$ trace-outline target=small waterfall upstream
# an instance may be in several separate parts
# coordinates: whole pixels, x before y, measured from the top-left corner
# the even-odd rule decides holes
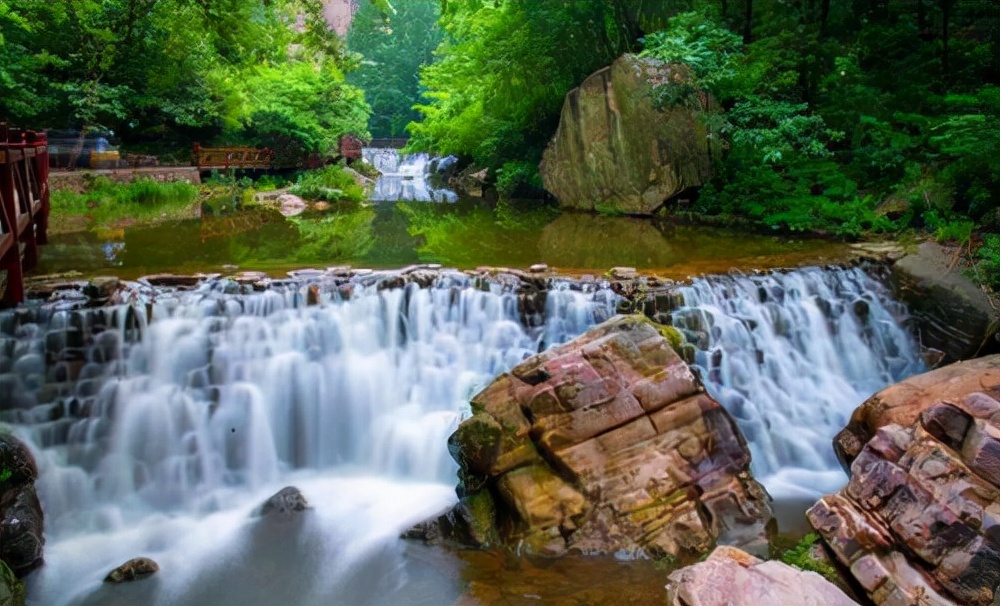
[[[37,454],[48,538],[45,566],[29,578],[34,604],[316,603],[391,604],[448,602],[461,588],[408,560],[398,532],[454,502],[455,466],[447,452],[446,438],[468,409],[468,398],[496,375],[546,346],[568,340],[613,314],[619,298],[606,287],[555,281],[547,292],[543,314],[528,321],[515,289],[445,272],[432,285],[385,288],[357,283],[347,298],[336,288],[322,288],[320,305],[306,305],[306,285],[234,296],[208,284],[191,293],[161,293],[150,304],[87,310],[32,308],[0,313],[0,415]],[[683,304],[672,313],[673,321],[697,347],[696,362],[709,390],[736,416],[752,447],[755,473],[777,496],[811,496],[838,488],[845,478],[831,452],[830,438],[869,394],[922,368],[917,347],[900,323],[906,314],[880,283],[860,269],[812,269],[755,276],[720,276],[697,279],[681,289]],[[251,509],[287,483],[298,486],[314,506],[314,514],[290,527],[252,520]],[[157,559],[162,569],[144,588],[125,587],[111,593],[100,581],[111,568],[139,554]]]
[[[363,148],[363,159],[383,173],[376,180],[371,200],[379,202],[409,201],[455,203],[459,197],[451,190],[432,187],[427,180],[427,168],[430,157],[426,153],[402,155],[395,149],[383,148]]]

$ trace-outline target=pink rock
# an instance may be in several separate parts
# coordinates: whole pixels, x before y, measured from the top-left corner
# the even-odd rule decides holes
[[[858,606],[855,602],[834,585],[816,573],[803,571],[778,561],[761,561],[738,549],[723,546],[715,549],[705,561],[681,569],[671,574],[667,586],[667,605],[672,606],[751,606],[774,605],[814,606]]]

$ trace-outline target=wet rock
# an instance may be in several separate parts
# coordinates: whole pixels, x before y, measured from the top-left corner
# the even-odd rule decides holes
[[[618,280],[631,280],[639,277],[639,275],[635,268],[631,267],[616,267],[611,269],[609,273],[611,278]]]
[[[128,561],[111,571],[104,579],[104,583],[121,583],[139,580],[149,577],[159,571],[159,566],[154,560],[144,557],[138,557]]]
[[[729,414],[709,396],[657,327],[639,316],[612,318],[572,342],[533,357],[503,375],[471,399],[473,416],[461,424],[449,440],[449,450],[460,466],[459,507],[415,529],[413,536],[508,548],[541,555],[634,553],[683,557],[703,554],[719,542],[765,551],[771,512],[769,495],[749,474],[750,457],[746,443]]]
[[[42,563],[44,542],[44,526],[42,509],[34,487],[34,481],[37,476],[37,468],[33,456],[24,444],[0,427],[0,560],[6,563],[16,575],[22,576]]]
[[[549,265],[542,263],[534,264],[529,267],[529,272],[534,273],[545,273],[549,271]]]
[[[273,514],[287,514],[304,512],[311,507],[297,487],[289,486],[282,489],[272,496],[253,512],[254,517],[264,517]]]
[[[961,404],[972,395],[980,392],[995,398],[1000,395],[1000,355],[995,355],[953,364],[919,375],[911,377],[879,392],[860,405],[854,412],[847,426],[834,437],[834,448],[845,470],[849,470],[854,459],[879,428],[893,423],[906,427],[911,426],[923,410],[934,404],[944,401]]]
[[[898,422],[881,424],[852,461],[850,483],[842,491],[825,497],[809,510],[808,519],[837,557],[877,605],[918,604],[988,606],[1000,600],[1000,403],[995,396],[977,391],[979,385],[944,379],[937,391],[948,394],[947,401],[925,405],[919,392],[913,396],[918,403],[909,409],[891,408],[886,416]],[[921,376],[925,382],[930,374],[942,378],[939,370]],[[970,391],[961,393],[960,384]]]
[[[628,214],[651,215],[667,200],[688,188],[700,186],[710,177],[712,156],[717,150],[707,144],[706,128],[700,114],[717,111],[715,101],[706,92],[693,90],[691,71],[687,66],[624,55],[611,65],[596,72],[567,94],[557,132],[545,152],[540,168],[545,188],[555,196],[563,207],[591,211],[602,208]],[[680,103],[658,108],[654,103],[654,87],[689,87],[692,104]]]
[[[917,324],[923,345],[946,352],[949,361],[967,359],[983,353],[997,351],[1000,346],[989,329],[1000,317],[985,293],[969,280],[959,268],[952,268],[952,257],[936,243],[929,241],[920,245],[916,253],[906,256],[895,263],[891,278],[896,296],[907,305]]]
[[[201,278],[197,276],[187,275],[176,275],[168,273],[144,276],[140,278],[140,282],[145,282],[151,286],[158,287],[192,288],[196,286],[201,282]]]
[[[857,606],[855,602],[834,585],[816,573],[803,571],[778,561],[762,561],[741,550],[721,545],[704,561],[675,571],[670,575],[666,586],[668,606],[751,606],[783,604],[801,606]]]
[[[284,216],[289,217],[296,216],[305,211],[308,207],[307,203],[303,201],[300,197],[290,194],[285,193],[278,196],[277,199],[278,211]]]

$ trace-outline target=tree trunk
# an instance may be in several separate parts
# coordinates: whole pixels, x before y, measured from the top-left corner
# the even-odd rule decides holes
[[[949,28],[952,10],[955,0],[940,0],[939,3],[942,13],[942,73],[944,81],[947,85],[951,78],[950,69],[949,44]]]
[[[752,40],[752,26],[753,4],[753,0],[745,0],[745,17],[743,38],[744,44],[749,44]]]
[[[820,36],[825,38],[830,10],[830,0],[822,0],[820,11]]]

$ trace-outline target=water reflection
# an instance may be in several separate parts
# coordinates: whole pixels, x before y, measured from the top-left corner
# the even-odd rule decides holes
[[[381,268],[399,267],[418,262],[433,262],[461,268],[474,268],[481,265],[523,267],[542,262],[562,271],[584,273],[599,272],[622,265],[655,271],[668,277],[724,272],[733,267],[762,268],[833,262],[846,255],[844,245],[816,240],[789,240],[709,228],[682,227],[642,219],[565,213],[536,202],[491,205],[480,199],[464,199],[446,205],[411,202],[380,204],[349,211],[308,211],[295,217],[284,217],[272,208],[256,208],[228,215],[168,222],[153,226],[52,235],[35,273],[54,273],[75,270],[87,274],[111,273],[128,278],[155,272],[220,271],[224,264],[275,272],[304,267],[343,264]]]

